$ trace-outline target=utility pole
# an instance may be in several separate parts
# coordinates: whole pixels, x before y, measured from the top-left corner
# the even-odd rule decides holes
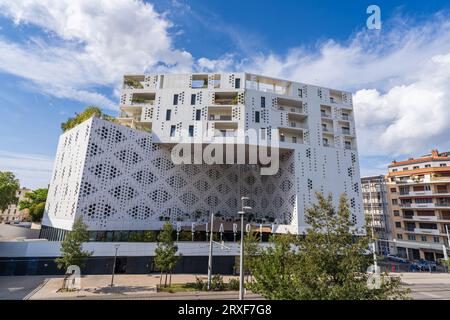
[[[110,286],[113,287],[114,283],[113,285],[115,270],[116,262],[118,249],[120,246],[121,245],[117,244],[115,246],[115,253],[113,266],[112,271],[112,275],[111,282]]]
[[[208,292],[211,288],[212,272],[212,263],[213,243],[213,225],[214,215],[215,214],[211,213],[210,228],[210,240],[209,254],[208,265],[208,279],[207,288]]]
[[[252,208],[248,206],[244,206],[244,201],[250,199],[247,197],[241,197],[242,210],[237,213],[240,215],[241,221],[241,236],[240,257],[240,273],[239,284],[240,282],[239,291],[239,300],[244,300],[244,220],[245,210],[251,210]]]

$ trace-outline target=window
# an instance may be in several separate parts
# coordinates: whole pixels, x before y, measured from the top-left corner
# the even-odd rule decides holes
[[[425,167],[426,168],[430,168],[432,166],[430,164],[426,164]]]
[[[351,142],[349,141],[345,141],[345,145],[344,143],[346,149],[351,149]]]
[[[172,125],[170,131],[170,137],[174,137],[175,136],[176,126],[174,125]]]
[[[297,138],[298,137],[294,136],[293,135],[292,140],[293,143],[297,143]]]
[[[392,193],[396,193],[397,192],[396,188],[391,188],[390,191]]]
[[[240,88],[240,78],[236,78],[235,81],[235,88],[238,89]]]
[[[407,171],[408,169],[408,167],[404,167],[403,170],[403,171]]]
[[[433,240],[435,243],[439,243],[440,241],[439,237],[438,236],[434,236],[433,239]]]
[[[285,136],[283,135],[280,136],[280,141],[283,142],[285,141]]]
[[[401,222],[395,222],[396,229],[397,228],[401,228]]]
[[[413,166],[414,171],[415,169],[419,169],[419,166]]]
[[[197,110],[196,111],[196,121],[202,120],[201,119],[201,110],[199,109]]]
[[[399,210],[395,210],[393,211],[394,215],[395,216],[400,216],[400,214]]]
[[[416,239],[415,235],[408,235],[408,240],[415,241]]]
[[[393,169],[392,172],[397,172],[398,170],[397,169]]]
[[[261,108],[265,108],[265,98],[263,95],[261,98]]]
[[[255,123],[259,123],[260,121],[260,112],[259,111],[255,111]]]
[[[327,125],[322,123],[322,130],[325,131],[329,131],[327,129]]]
[[[303,96],[303,94],[302,89],[298,89],[298,96],[302,98]]]
[[[191,94],[191,105],[195,105],[196,103],[196,94]]]
[[[441,162],[440,167],[445,167],[448,165],[444,163],[442,163]]]
[[[174,94],[173,99],[173,105],[178,105],[178,94]]]
[[[195,126],[191,125],[189,127],[189,137],[193,137],[194,133],[194,127]]]
[[[421,241],[426,242],[427,242],[427,236],[421,236]]]
[[[167,109],[169,110],[166,110],[166,121],[170,121],[171,119],[171,109]]]
[[[398,203],[398,199],[392,199],[392,203],[393,205],[397,205]]]
[[[328,139],[327,138],[323,138],[323,144],[324,146],[328,146]]]
[[[397,234],[397,238],[401,240],[402,238],[403,240],[403,238],[402,234]]]

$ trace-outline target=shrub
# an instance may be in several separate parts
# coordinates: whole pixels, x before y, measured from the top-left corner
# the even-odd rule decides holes
[[[235,291],[239,290],[239,286],[240,284],[238,279],[233,278],[231,279],[230,280],[228,284],[228,288],[229,290],[233,290]]]
[[[223,278],[221,275],[217,274],[213,276],[211,280],[211,289],[214,290],[219,291],[224,290],[225,286],[224,283]]]

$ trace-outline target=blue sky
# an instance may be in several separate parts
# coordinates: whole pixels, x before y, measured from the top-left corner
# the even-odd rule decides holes
[[[98,105],[111,114],[116,114],[121,76],[126,73],[212,71],[247,71],[353,91],[362,175],[383,173],[391,160],[427,153],[432,148],[450,150],[450,96],[450,5],[449,1],[294,1],[200,1],[183,1],[81,0],[77,1],[61,0],[0,0],[0,110],[3,120],[0,129],[0,170],[12,170],[26,187],[45,187],[49,181],[62,121],[91,104]],[[382,30],[366,29],[366,9],[372,3],[381,7]]]

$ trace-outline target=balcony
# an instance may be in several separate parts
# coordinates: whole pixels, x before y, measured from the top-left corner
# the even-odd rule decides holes
[[[214,137],[228,138],[232,137],[233,138],[237,136],[237,134],[236,130],[222,130],[216,129],[214,132]]]
[[[236,92],[225,93],[223,92],[216,92],[214,98],[213,104],[216,105],[237,105],[238,103],[238,93]]]
[[[209,115],[209,116],[208,120],[213,121],[230,121],[232,120],[232,116],[230,115]]]
[[[422,234],[439,235],[440,233],[438,229],[428,229],[418,228],[414,228],[414,233]]]
[[[431,190],[426,190],[422,191],[416,191],[402,192],[400,193],[400,197],[407,197],[420,196],[431,195],[433,194]]]
[[[438,221],[438,217],[434,216],[426,216],[408,215],[403,217],[405,218],[403,219],[408,220],[418,221],[429,222],[436,222]]]
[[[352,135],[350,129],[348,128],[341,128],[341,133],[345,135]]]
[[[321,117],[326,118],[331,118],[331,113],[326,113],[328,112],[321,111]]]

